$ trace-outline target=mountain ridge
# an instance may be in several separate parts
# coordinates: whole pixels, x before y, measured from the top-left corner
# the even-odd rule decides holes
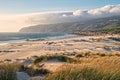
[[[71,22],[62,23],[50,24],[38,25],[25,27],[20,30],[19,32],[39,32],[43,33],[54,32],[60,32],[71,33],[77,31],[85,31],[96,30],[100,30],[106,28],[104,27],[108,27],[108,29],[111,25],[115,26],[113,25],[117,26],[115,25],[120,24],[120,16],[111,16],[113,17],[109,17],[94,19],[85,21]]]

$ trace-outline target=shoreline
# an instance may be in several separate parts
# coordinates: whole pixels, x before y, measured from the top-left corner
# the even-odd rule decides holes
[[[51,37],[41,38],[29,39],[25,38],[27,39],[16,40],[2,41],[0,41],[0,45],[5,45],[15,43],[20,43],[30,41],[44,41],[42,40],[46,41],[44,40],[48,41],[46,40],[52,40],[63,39],[72,38],[77,36],[79,35],[71,34],[64,34],[66,35],[58,36]]]

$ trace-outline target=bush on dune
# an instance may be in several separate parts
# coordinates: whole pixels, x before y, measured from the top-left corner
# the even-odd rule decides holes
[[[71,63],[74,62],[76,62],[76,60],[72,58],[62,55],[44,55],[46,56],[41,56],[34,61],[33,64],[37,64],[41,62],[47,61],[53,59],[58,59],[59,61]]]

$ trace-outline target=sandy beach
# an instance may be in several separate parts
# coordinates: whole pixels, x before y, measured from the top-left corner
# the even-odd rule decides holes
[[[12,43],[4,45],[0,45],[0,60],[9,59],[13,60],[16,59],[25,59],[32,56],[38,56],[48,54],[57,54],[55,53],[61,54],[65,53],[66,54],[72,53],[89,52],[96,53],[103,52],[112,53],[110,52],[115,53],[120,53],[120,42],[118,41],[114,41],[116,40],[109,39],[109,37],[113,37],[114,36],[107,35],[109,36],[82,36],[82,37],[80,36],[71,38],[59,39],[48,40],[40,41],[29,41],[17,43]],[[114,37],[120,37],[120,36],[116,35]]]

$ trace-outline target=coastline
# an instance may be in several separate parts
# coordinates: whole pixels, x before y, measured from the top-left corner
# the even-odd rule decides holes
[[[15,40],[1,41],[0,40],[0,45],[5,45],[13,43],[20,43],[28,41],[36,41],[49,40],[61,39],[70,38],[78,36],[79,35],[71,34],[63,34],[65,35],[55,36],[51,36],[43,38],[37,38],[31,39],[33,38],[27,39],[28,38],[25,39]]]
[[[0,45],[16,44],[17,43],[19,43],[17,44],[26,42],[39,41],[50,41],[55,40],[68,39],[72,38],[83,37],[83,35],[69,34],[68,34],[61,36],[50,37],[42,38],[30,39],[16,40],[4,41],[2,42],[1,40]]]

